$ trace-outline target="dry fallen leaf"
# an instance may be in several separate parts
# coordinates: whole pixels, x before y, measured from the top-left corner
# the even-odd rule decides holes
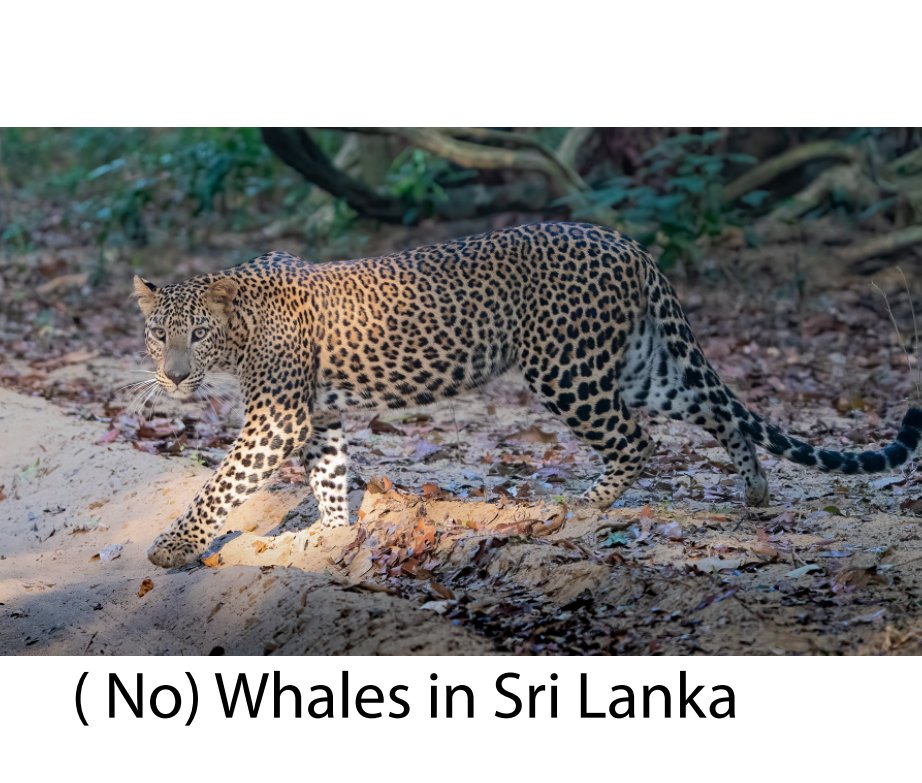
[[[880,490],[890,486],[905,483],[907,477],[902,475],[898,475],[894,476],[886,476],[870,481],[869,486],[875,490]]]
[[[30,365],[38,369],[51,370],[67,365],[84,363],[98,356],[98,352],[83,350],[75,350],[67,353],[63,355],[31,362]]]
[[[381,481],[375,477],[371,477],[366,484],[366,491],[370,494],[383,494],[385,490]]]
[[[454,593],[449,588],[434,580],[430,580],[429,585],[433,592],[443,599],[449,600],[453,600],[455,597]]]
[[[735,570],[741,567],[745,562],[744,558],[740,557],[721,558],[719,557],[710,557],[690,562],[691,566],[701,573],[713,573],[726,570]]]
[[[820,566],[816,564],[808,564],[792,570],[784,574],[785,578],[793,579],[798,578],[814,571],[820,570]]]
[[[397,594],[392,589],[385,585],[372,582],[362,581],[352,584],[347,584],[345,587],[346,590],[355,591],[362,590],[377,593],[383,593],[393,595]]]
[[[886,612],[886,608],[882,608],[859,616],[857,616],[845,622],[848,624],[871,623],[885,616]]]
[[[78,273],[64,274],[56,277],[36,287],[36,293],[44,296],[55,292],[62,289],[81,287],[87,284],[89,279],[89,273]]]
[[[424,439],[419,439],[414,443],[412,453],[409,455],[410,459],[416,462],[424,461],[443,451],[442,447]]]
[[[355,584],[361,581],[362,577],[371,570],[374,564],[371,551],[367,547],[358,552],[347,570],[347,577],[350,583]]]
[[[385,476],[380,477],[382,478],[371,477],[366,484],[366,491],[371,494],[383,494],[389,492],[394,486],[393,482]]]
[[[138,437],[144,439],[159,439],[177,435],[185,430],[185,426],[181,419],[154,418],[143,423],[138,429]]]
[[[108,562],[120,557],[122,549],[122,545],[118,544],[108,544],[92,557],[91,559],[99,559]]]
[[[665,537],[671,540],[682,540],[684,537],[684,533],[681,526],[677,521],[673,520],[673,521],[658,526],[657,531]]]
[[[434,500],[447,497],[450,493],[440,487],[434,483],[424,483],[421,488],[421,493],[424,498],[428,500]]]
[[[900,505],[900,509],[904,511],[909,511],[917,514],[922,512],[922,498],[911,498],[903,501]],[[2,490],[1,486],[0,490]]]
[[[527,443],[557,443],[557,433],[542,431],[536,424],[529,427],[521,429],[508,436],[508,439],[515,440]]]
[[[778,559],[780,555],[778,549],[766,541],[758,541],[748,547],[750,552],[758,557],[773,561]]]
[[[878,573],[877,568],[873,566],[869,568],[855,567],[845,567],[836,573],[830,583],[833,592],[837,594],[850,593],[866,587],[870,584],[884,581]]]
[[[376,415],[370,422],[369,426],[373,434],[388,434],[405,435],[404,431],[387,422],[383,421]]]
[[[95,441],[96,445],[102,445],[109,444],[115,441],[119,436],[119,431],[117,428],[113,427],[106,432],[102,437]]]
[[[154,582],[149,578],[145,578],[141,583],[138,590],[137,595],[140,599],[143,597],[154,588]]]
[[[536,521],[531,530],[531,534],[537,536],[546,536],[558,531],[566,521],[567,515],[565,512],[554,516],[542,523]]]
[[[222,558],[220,553],[214,553],[206,557],[202,558],[201,562],[206,566],[211,568],[215,568],[219,567],[222,563]]]

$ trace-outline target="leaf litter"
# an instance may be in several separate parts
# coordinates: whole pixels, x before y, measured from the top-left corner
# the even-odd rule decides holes
[[[478,395],[466,395],[449,405],[347,419],[356,493],[363,498],[359,518],[329,554],[331,574],[363,592],[384,591],[425,607],[489,640],[497,651],[539,653],[922,652],[922,554],[919,543],[922,484],[912,469],[893,476],[839,477],[810,472],[763,455],[775,504],[765,510],[746,510],[740,502],[741,486],[724,453],[708,435],[683,424],[652,417],[659,446],[636,485],[607,514],[579,509],[574,501],[598,473],[600,464],[526,394],[520,380],[502,379]],[[681,293],[694,329],[717,370],[749,405],[795,435],[841,449],[888,442],[914,389],[915,373],[884,322],[865,277],[837,280],[803,301],[744,293],[730,301],[725,288],[685,287]],[[232,392],[189,404],[158,398],[136,411],[122,386],[148,366],[137,359],[141,321],[116,280],[96,290],[69,287],[49,289],[39,298],[11,296],[48,282],[40,262],[7,269],[0,307],[0,383],[49,400],[104,427],[92,448],[104,449],[125,441],[143,452],[213,466],[232,442],[240,422],[239,399]],[[883,270],[877,282],[891,294],[898,322],[909,321],[897,277]],[[0,488],[1,501],[38,476],[43,464],[33,461]],[[304,486],[304,472],[294,459],[281,467],[275,486]],[[273,555],[272,543],[243,534],[254,563]],[[189,259],[172,273],[179,277],[212,267],[212,259]],[[62,252],[54,274],[79,274],[77,257]],[[760,249],[758,258],[789,258],[790,248]],[[66,532],[91,533],[97,527],[80,522]],[[315,509],[309,499],[298,519],[311,521]],[[227,558],[211,556],[208,566],[233,567]]]

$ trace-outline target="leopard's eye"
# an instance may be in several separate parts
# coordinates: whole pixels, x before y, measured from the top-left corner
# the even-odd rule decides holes
[[[156,340],[160,342],[164,342],[166,337],[165,328],[159,327],[151,327],[150,332],[151,336]]]
[[[192,331],[191,338],[193,342],[200,340],[204,338],[208,331],[206,327],[201,326],[196,328]]]

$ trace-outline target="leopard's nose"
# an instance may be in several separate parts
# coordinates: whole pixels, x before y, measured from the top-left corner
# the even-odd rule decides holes
[[[165,373],[168,378],[178,387],[185,379],[189,377],[189,372],[175,371],[166,371]]]

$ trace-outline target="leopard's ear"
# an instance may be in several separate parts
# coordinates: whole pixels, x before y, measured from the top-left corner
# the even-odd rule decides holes
[[[211,284],[206,291],[204,297],[205,304],[214,315],[223,320],[227,319],[233,311],[233,301],[239,289],[239,284],[230,278],[220,278]]]
[[[156,286],[150,282],[141,277],[136,275],[133,280],[134,292],[137,298],[139,307],[145,317],[149,316],[154,310],[156,303]]]

